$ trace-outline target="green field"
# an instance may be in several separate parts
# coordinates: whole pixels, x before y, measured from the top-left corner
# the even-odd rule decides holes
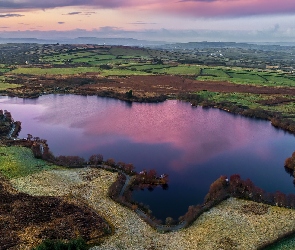
[[[120,76],[137,75],[148,75],[150,74],[143,71],[138,71],[129,69],[125,69],[115,68],[113,69],[107,70],[103,70],[101,71],[101,75],[106,76]]]
[[[267,95],[244,93],[226,93],[205,91],[201,91],[196,93],[200,101],[208,101],[213,102],[217,104],[224,104],[226,103],[230,105],[234,105],[247,108],[254,109],[258,109],[256,108],[262,109],[266,111],[278,113],[284,118],[287,118],[295,121],[295,97],[291,96],[283,95]],[[263,104],[264,101],[271,101],[278,97],[283,98],[289,101],[278,103],[273,105],[269,104]]]
[[[200,67],[197,65],[179,65],[177,66],[172,66],[168,68],[163,67],[158,69],[153,70],[153,73],[161,74],[178,75],[196,75],[200,74]]]
[[[201,73],[197,76],[196,80],[211,81],[226,81],[237,84],[245,84],[266,86],[287,87],[295,87],[295,76],[285,73],[270,71],[258,71],[254,69],[230,68],[225,67],[223,68],[219,67],[211,68],[205,68],[205,67],[201,69]]]
[[[63,68],[26,68],[20,67],[11,71],[12,74],[19,74],[38,75],[67,75],[84,73],[93,72],[100,72],[101,70],[100,68],[96,67],[83,67]]]
[[[262,86],[283,87],[295,87],[295,74],[286,72],[266,70],[250,68],[219,66],[206,66],[206,64],[199,65],[195,63],[190,63],[182,64],[184,55],[178,52],[136,47],[116,46],[104,46],[93,48],[82,47],[67,49],[60,51],[48,50],[41,55],[39,61],[43,63],[51,64],[52,68],[39,67],[33,66],[21,67],[12,70],[4,64],[0,64],[0,74],[14,74],[45,75],[67,75],[96,72],[100,73],[104,76],[111,76],[116,75],[120,76],[129,75],[144,75],[148,74],[153,75],[161,75],[165,74],[170,75],[180,75],[195,76],[195,79],[203,81],[227,81],[236,84],[246,84]],[[203,55],[197,56],[191,53],[190,58],[200,61]],[[101,68],[107,64],[111,69],[107,70]]]
[[[32,151],[29,148],[13,146],[14,147],[8,147],[0,146],[0,173],[9,178],[14,178],[26,176],[44,170],[48,169],[59,168],[51,164],[42,160],[34,158]]]
[[[0,79],[0,90],[5,90],[11,88],[16,88],[22,86],[18,84],[13,84],[2,82],[1,81],[1,77]]]

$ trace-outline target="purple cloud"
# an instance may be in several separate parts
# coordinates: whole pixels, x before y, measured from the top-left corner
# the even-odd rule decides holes
[[[39,9],[54,8],[58,7],[77,6],[91,6],[105,8],[115,8],[119,7],[130,6],[131,5],[128,0],[127,1],[115,0],[53,0],[49,1],[31,0],[16,1],[14,0],[1,0],[0,3],[0,9]]]
[[[79,11],[75,12],[70,12],[66,14],[62,14],[65,15],[78,15],[82,13],[83,12],[77,12]]]
[[[276,14],[295,14],[295,0],[283,0],[279,1],[275,0],[200,0],[160,0],[162,1],[154,0],[142,0],[138,1],[132,0],[63,0],[42,1],[38,0],[24,0],[20,1],[12,0],[0,0],[0,10],[16,10],[23,11],[27,9],[42,9],[71,6],[73,7],[82,6],[94,8],[103,8],[107,9],[122,8],[131,8],[136,11],[136,8],[154,13],[159,12],[167,14],[183,16],[206,17],[241,16]],[[73,12],[67,14],[71,15],[82,14],[83,13]]]
[[[0,18],[4,18],[17,17],[21,17],[25,15],[17,14],[0,14]]]

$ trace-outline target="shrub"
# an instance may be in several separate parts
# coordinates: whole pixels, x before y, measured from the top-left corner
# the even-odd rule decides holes
[[[286,168],[294,170],[295,168],[295,152],[294,152],[291,157],[287,158],[285,161],[285,166]]]
[[[74,239],[66,243],[60,240],[47,240],[43,241],[40,245],[33,249],[34,250],[87,250],[88,248],[87,244],[86,243],[83,239],[79,238],[78,239]]]

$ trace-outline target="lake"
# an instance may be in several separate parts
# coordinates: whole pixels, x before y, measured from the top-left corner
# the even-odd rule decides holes
[[[200,107],[193,107],[188,103],[175,100],[169,100],[162,103],[152,104],[130,103],[108,98],[92,96],[62,95],[48,95],[33,99],[0,97],[0,109],[11,111],[14,120],[22,121],[22,130],[19,137],[25,137],[29,134],[48,140],[49,146],[54,155],[78,155],[87,159],[90,155],[99,153],[103,155],[104,159],[113,158],[116,162],[121,161],[128,163],[133,163],[137,171],[145,169],[155,169],[159,175],[165,173],[169,175],[169,190],[164,190],[160,187],[155,188],[152,192],[147,190],[134,192],[133,196],[135,200],[149,205],[155,216],[163,220],[169,216],[176,219],[187,211],[187,206],[202,203],[211,183],[222,175],[240,174],[243,179],[250,178],[254,184],[267,191],[272,192],[279,190],[287,194],[294,192],[293,178],[284,171],[284,162],[295,150],[295,141],[294,136],[271,126],[270,122],[233,115],[217,109],[204,109]]]

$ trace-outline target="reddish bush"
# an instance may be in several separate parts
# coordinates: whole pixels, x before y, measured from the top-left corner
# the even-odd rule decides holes
[[[220,177],[210,185],[210,188],[208,193],[205,197],[205,203],[218,199],[222,196],[227,192],[226,189],[228,184],[226,176],[222,176]]]
[[[55,158],[55,162],[57,165],[69,167],[81,167],[85,166],[86,162],[85,162],[84,158],[82,158],[78,156],[59,156]]]
[[[91,155],[89,159],[89,163],[90,165],[94,165],[96,166],[102,163],[103,161],[103,156],[100,154],[93,154],[95,155]]]

